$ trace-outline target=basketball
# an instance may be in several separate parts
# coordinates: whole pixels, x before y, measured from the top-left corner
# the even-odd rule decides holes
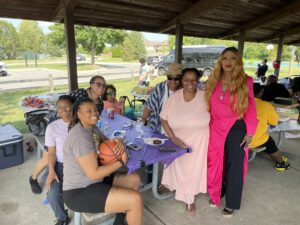
[[[117,145],[117,141],[115,140],[106,140],[100,144],[98,149],[99,151],[99,161],[101,165],[107,165],[115,162],[121,159],[123,152],[124,151],[120,152],[117,156],[113,150],[116,146]]]

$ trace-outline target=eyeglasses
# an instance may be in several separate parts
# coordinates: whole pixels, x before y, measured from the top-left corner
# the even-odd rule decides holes
[[[172,77],[171,75],[167,75],[167,80],[172,81],[170,80],[179,81],[181,80],[181,76]]]
[[[111,92],[107,92],[106,95],[109,96],[115,96],[116,94],[117,93],[113,91]]]
[[[94,84],[98,87],[102,87],[105,88],[106,86],[106,84],[101,82],[96,82],[92,83]]]
[[[69,110],[73,107],[69,105],[65,105],[63,106],[57,106],[56,108],[59,110]]]

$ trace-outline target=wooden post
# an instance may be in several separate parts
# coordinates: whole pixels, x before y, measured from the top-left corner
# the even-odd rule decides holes
[[[176,31],[175,48],[175,62],[177,63],[181,63],[182,59],[182,50],[183,34],[183,30],[184,28],[182,24],[180,24],[180,21],[177,21],[176,27]]]
[[[49,74],[48,77],[49,81],[49,85],[50,91],[49,89],[50,93],[52,93],[54,92],[54,90],[53,78],[52,74]]]
[[[278,45],[277,54],[276,61],[282,62],[281,61],[282,54],[283,48],[283,41],[284,37],[282,34],[279,36]],[[275,69],[274,72],[274,73],[277,77],[279,76],[280,68],[279,69]]]
[[[25,53],[25,58],[24,56],[25,59],[25,63],[27,69],[28,66],[27,57],[27,53]]]
[[[69,87],[69,91],[72,91],[78,89],[78,79],[77,70],[76,55],[75,38],[74,25],[73,16],[73,12],[70,8],[65,8],[64,15],[64,24],[66,40],[67,53],[68,71]]]
[[[34,57],[35,55],[35,67],[38,67],[37,62],[37,54],[35,52]]]
[[[239,34],[238,49],[239,52],[242,58],[243,58],[244,43],[245,41],[245,31],[243,30],[241,30]]]

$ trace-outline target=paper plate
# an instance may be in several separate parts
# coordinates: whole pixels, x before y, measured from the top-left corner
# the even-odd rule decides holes
[[[116,130],[112,133],[111,138],[124,138],[126,133],[124,130]]]
[[[154,138],[144,138],[144,142],[149,145],[153,145],[156,146],[164,144],[166,140],[167,140],[169,139]]]

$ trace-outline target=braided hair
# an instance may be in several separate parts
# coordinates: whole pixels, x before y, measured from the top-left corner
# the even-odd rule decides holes
[[[68,129],[69,129],[69,131],[79,122],[80,122],[79,118],[78,118],[77,114],[81,105],[85,103],[91,103],[95,104],[94,103],[90,98],[82,98],[78,100],[73,104],[72,111],[72,117],[71,122]]]

